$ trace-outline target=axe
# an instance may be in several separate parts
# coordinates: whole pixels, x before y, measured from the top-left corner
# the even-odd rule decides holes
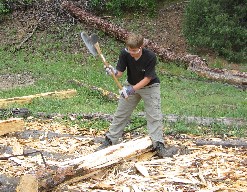
[[[85,32],[81,32],[81,37],[86,46],[91,54],[95,55],[93,56],[99,55],[104,63],[105,66],[108,67],[109,67],[109,65],[104,56],[105,55],[103,55],[98,42],[98,36],[95,34],[90,35],[92,36],[88,36]],[[123,88],[121,84],[119,82],[114,73],[114,71],[113,70],[111,75],[113,79],[117,85],[120,90],[124,89]]]

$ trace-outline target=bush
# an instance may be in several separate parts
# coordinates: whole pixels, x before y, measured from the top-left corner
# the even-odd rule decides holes
[[[116,15],[121,15],[124,11],[128,11],[133,10],[133,11],[137,10],[144,10],[149,11],[152,16],[155,12],[157,4],[157,0],[91,0],[89,3],[91,8],[94,10],[99,11],[107,11],[115,14]]]
[[[25,8],[30,5],[35,1],[33,0],[0,0],[0,15],[2,15],[15,10],[17,9],[21,9]]]
[[[247,60],[247,16],[247,7],[244,0],[191,0],[186,7],[184,20],[183,27],[183,32],[190,46],[198,49],[205,48],[211,49],[228,60],[238,62],[243,62]]]
[[[6,1],[2,0],[0,0],[0,15],[7,13],[9,10],[7,7]]]

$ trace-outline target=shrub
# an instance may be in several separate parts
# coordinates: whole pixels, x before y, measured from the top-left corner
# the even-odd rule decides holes
[[[29,5],[33,5],[31,4],[36,0],[0,0],[0,15],[13,11],[13,10],[25,8]]]
[[[0,0],[0,15],[7,13],[9,10],[7,7],[6,1],[2,0]]]
[[[187,5],[185,10],[185,14],[183,26],[183,32],[186,38],[189,45],[197,49],[204,48],[211,49],[228,60],[238,62],[242,62],[247,60],[247,16],[247,7],[244,2],[244,0],[228,0],[226,3],[226,0],[191,0]]]

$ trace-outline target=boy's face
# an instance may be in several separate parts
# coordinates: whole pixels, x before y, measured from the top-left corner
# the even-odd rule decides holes
[[[141,56],[142,52],[142,48],[141,47],[139,48],[132,48],[128,47],[124,49],[126,50],[125,51],[129,53],[132,57],[137,58],[139,58]]]

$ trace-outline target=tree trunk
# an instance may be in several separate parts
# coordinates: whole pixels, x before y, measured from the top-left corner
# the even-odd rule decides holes
[[[199,146],[206,145],[212,145],[226,147],[242,147],[247,148],[247,142],[244,140],[224,140],[220,141],[204,140],[198,140],[194,143],[197,143],[195,144]]]
[[[196,73],[200,76],[208,78],[214,80],[222,81],[231,84],[240,85],[247,88],[247,73],[229,70],[223,69],[212,69],[208,67],[206,62],[207,61],[196,55],[192,55],[188,54],[184,55],[179,55],[167,49],[162,48],[154,42],[150,40],[146,39],[146,47],[152,50],[164,61],[172,61],[176,62],[177,61],[185,63],[187,65],[188,69]],[[81,21],[103,31],[119,40],[124,41],[129,34],[130,33],[126,30],[91,14],[80,8],[76,6],[71,2],[67,1],[62,2],[62,7],[70,12],[70,14],[77,18]]]
[[[148,136],[143,138],[136,139],[125,143],[119,143],[121,144],[111,146],[105,149],[95,152],[86,156],[60,163],[55,162],[50,164],[53,169],[40,169],[36,174],[37,179],[38,177],[39,183],[39,189],[42,191],[49,191],[54,187],[64,182],[76,177],[80,177],[84,179],[89,177],[98,172],[108,167],[129,159],[132,157],[140,155],[151,150],[152,150],[152,141]]]

